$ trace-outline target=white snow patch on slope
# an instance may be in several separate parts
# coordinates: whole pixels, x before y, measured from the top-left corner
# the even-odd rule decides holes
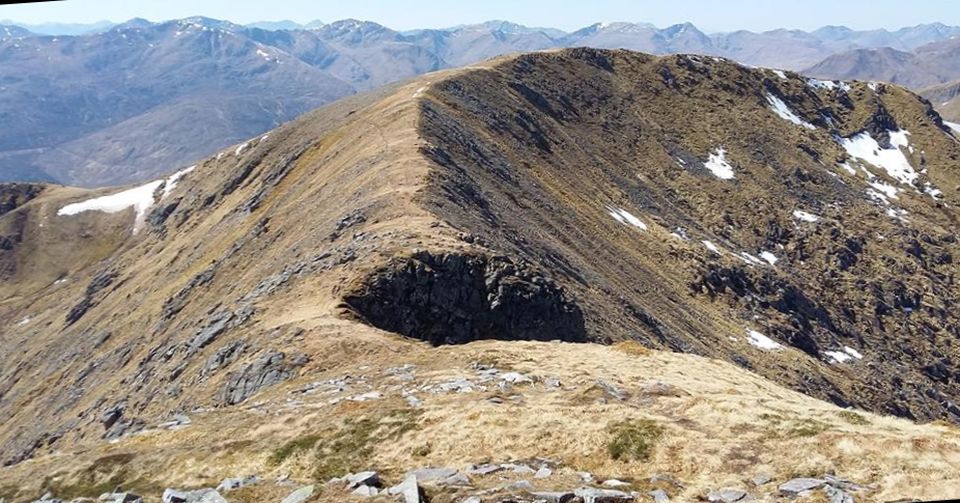
[[[702,241],[702,242],[707,249],[712,252],[720,256],[721,252],[717,246],[711,242],[707,240]]]
[[[773,340],[761,333],[754,330],[747,329],[747,343],[764,350],[777,350],[784,349],[782,345]]]
[[[854,357],[842,351],[825,351],[824,354],[830,358],[832,363],[845,363],[853,359]]]
[[[708,160],[705,164],[705,167],[718,178],[727,180],[734,178],[734,171],[732,166],[727,161],[725,156],[726,151],[722,146],[710,154]]]
[[[802,119],[795,113],[778,97],[768,92],[766,98],[772,110],[780,117],[796,125],[812,130],[817,129],[814,125]]]
[[[775,265],[779,259],[772,253],[768,251],[761,251],[759,255],[761,259],[765,260],[767,262],[771,265]]]
[[[793,210],[793,216],[797,219],[807,222],[811,222],[811,223],[819,221],[820,217],[816,215],[800,210]]]
[[[788,80],[788,78],[784,71],[780,70],[771,70],[774,74],[778,76],[781,80]]]
[[[856,175],[856,171],[848,162],[844,162],[838,165],[851,175]]]
[[[627,225],[631,225],[642,230],[647,230],[647,225],[638,218],[625,210],[621,208],[616,208],[611,206],[607,206],[608,214],[620,223]]]
[[[238,156],[248,147],[249,143],[250,142],[244,142],[237,147],[234,153],[234,154]]]
[[[138,230],[148,209],[154,204],[154,194],[159,186],[164,183],[164,180],[156,180],[140,186],[117,193],[67,205],[58,210],[57,215],[62,216],[74,215],[88,211],[101,211],[107,213],[116,213],[131,207],[135,208],[136,214],[134,233]]]
[[[948,126],[952,131],[956,133],[960,133],[960,124],[953,122],[947,121],[943,121],[944,125]]]
[[[891,177],[904,184],[912,184],[919,175],[913,168],[899,147],[904,146],[909,148],[908,131],[889,131],[892,149],[882,149],[877,141],[868,133],[864,132],[849,138],[841,138],[840,142],[849,155],[884,169]]]
[[[832,363],[846,363],[854,359],[859,360],[863,358],[863,355],[854,349],[848,346],[844,346],[842,351],[839,350],[835,351],[826,351],[823,353],[832,359]]]
[[[893,199],[898,199],[897,195],[900,190],[896,187],[878,180],[874,180],[869,182],[870,185],[879,192],[883,194],[885,197]]]
[[[844,346],[844,352],[857,359],[862,359],[863,355],[856,350],[848,346]]]
[[[927,182],[924,187],[924,192],[928,194],[935,199],[942,199],[943,195],[942,191],[931,184],[931,183]]]
[[[193,171],[197,167],[194,165],[179,171],[169,176],[165,181],[164,189],[162,194],[161,199],[166,198],[174,189],[179,179],[183,176]]]
[[[746,252],[740,252],[739,258],[745,262],[749,264],[756,265],[764,265],[764,262],[762,260],[755,256]]]
[[[22,326],[28,324],[31,320],[32,319],[28,316],[25,316],[19,323],[18,321],[18,326]]]
[[[830,81],[815,79],[808,79],[807,84],[813,88],[833,90],[838,89],[847,92],[851,89],[850,85],[845,82],[841,81]]]

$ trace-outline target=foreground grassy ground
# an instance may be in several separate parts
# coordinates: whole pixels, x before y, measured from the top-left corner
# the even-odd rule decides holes
[[[192,422],[179,430],[152,428],[114,443],[94,440],[85,448],[48,455],[0,470],[0,497],[26,502],[50,489],[58,497],[96,496],[119,485],[156,499],[165,487],[192,488],[214,487],[224,478],[257,474],[264,483],[226,494],[231,501],[273,501],[284,497],[295,486],[276,486],[276,477],[288,477],[296,483],[323,482],[337,475],[367,469],[378,470],[389,484],[401,481],[404,471],[427,466],[462,468],[474,463],[519,461],[553,466],[552,476],[531,481],[538,490],[572,489],[582,484],[577,472],[590,472],[599,480],[619,478],[641,492],[664,486],[676,501],[691,501],[721,487],[741,488],[762,499],[775,497],[780,482],[794,477],[836,475],[870,487],[870,492],[857,494],[857,501],[889,501],[905,498],[937,499],[960,495],[960,429],[946,424],[919,424],[859,411],[844,410],[786,389],[727,363],[695,356],[651,351],[629,342],[613,346],[493,341],[435,349],[344,322],[328,337],[307,342],[328,360],[318,362],[317,371],[263,393],[234,408],[189,411]],[[501,472],[472,479],[473,489],[438,489],[433,501],[449,501],[531,476]],[[318,501],[350,501],[340,488],[323,487],[314,498]],[[773,480],[756,488],[749,481],[762,473]]]

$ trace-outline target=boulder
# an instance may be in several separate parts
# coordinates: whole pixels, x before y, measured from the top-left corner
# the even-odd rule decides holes
[[[121,492],[117,492],[115,493],[103,493],[98,499],[99,501],[107,503],[143,503],[142,497],[133,493]]]
[[[480,465],[470,465],[466,470],[467,473],[471,475],[479,475],[481,476],[490,474],[499,471],[503,469],[503,467],[499,465],[487,464],[482,464]]]
[[[551,469],[546,465],[542,465],[536,472],[534,475],[534,479],[541,479],[550,477],[553,473]]]
[[[528,466],[523,464],[513,465],[512,469],[513,473],[524,475],[529,475],[534,474],[537,472]]]
[[[796,478],[783,483],[778,488],[783,495],[793,496],[805,491],[808,491],[820,488],[827,482],[823,479],[805,478]]]
[[[500,375],[501,381],[506,382],[512,384],[530,384],[534,381],[531,378],[523,374],[516,372],[508,372]]]
[[[314,494],[315,486],[313,485],[309,485],[300,488],[287,495],[280,503],[302,503],[309,499]]]
[[[445,468],[422,468],[408,472],[407,471],[406,477],[414,476],[419,483],[428,482],[445,479],[451,477],[457,473],[457,469]]]
[[[259,483],[259,478],[255,476],[248,476],[250,477],[238,478],[228,478],[223,480],[216,488],[219,491],[228,491],[238,489]]]
[[[463,474],[457,473],[438,482],[438,485],[442,486],[461,487],[467,487],[471,485],[471,481],[467,476]]]
[[[733,489],[724,489],[717,491],[712,491],[707,495],[707,500],[712,503],[734,503],[743,500],[748,494],[744,491]]]
[[[366,471],[348,475],[341,480],[347,482],[347,489],[353,489],[361,486],[380,487],[382,486],[381,480],[377,472],[373,471]]]
[[[535,501],[542,501],[546,503],[565,503],[572,502],[577,496],[572,492],[554,492],[548,491],[546,492],[531,492],[529,496],[533,497]]]
[[[843,490],[835,487],[831,485],[824,486],[824,490],[828,498],[830,503],[854,503],[854,498]]]
[[[215,489],[204,489],[188,491],[182,491],[168,488],[164,492],[162,496],[163,503],[228,503]]]
[[[768,483],[773,479],[769,475],[761,473],[754,476],[750,481],[756,486],[761,486]]]
[[[588,488],[584,487],[576,490],[574,494],[582,499],[584,503],[630,503],[635,501],[635,497],[632,494],[620,491],[606,489]]]
[[[669,503],[670,499],[668,495],[664,490],[660,489],[656,489],[648,494],[651,496],[655,503]]]
[[[388,489],[388,493],[391,495],[399,495],[402,497],[403,503],[421,503],[421,491],[418,485],[418,481],[417,476],[409,473],[402,483],[399,484]]]
[[[609,479],[604,481],[601,485],[605,487],[612,488],[622,487],[626,487],[631,485],[630,483],[615,479]]]
[[[366,497],[372,497],[378,495],[378,489],[370,486],[364,485],[360,485],[350,493],[355,496]]]
[[[527,480],[520,480],[507,484],[502,488],[508,491],[533,491],[533,486],[531,482]]]

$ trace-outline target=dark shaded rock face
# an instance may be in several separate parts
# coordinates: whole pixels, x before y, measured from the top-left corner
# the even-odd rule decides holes
[[[587,339],[582,311],[558,285],[522,265],[515,264],[506,258],[477,255],[446,254],[436,255],[421,251],[409,258],[396,259],[370,276],[360,290],[345,296],[345,302],[364,320],[381,329],[428,341],[433,345],[465,343],[481,339],[522,340],[558,340],[581,342]]]
[[[40,184],[22,183],[5,183],[0,185],[0,216],[11,211],[40,195],[44,187]]]

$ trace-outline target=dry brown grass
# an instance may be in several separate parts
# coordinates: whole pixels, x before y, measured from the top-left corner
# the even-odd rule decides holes
[[[3,470],[3,479],[36,488],[32,475],[56,466],[81,474],[96,459],[125,452],[133,456],[123,469],[129,480],[157,473],[157,484],[187,487],[215,484],[224,477],[255,473],[267,478],[286,472],[299,481],[320,480],[348,471],[376,468],[391,478],[418,466],[464,466],[470,463],[554,457],[563,463],[556,476],[574,485],[574,471],[582,470],[641,483],[654,474],[667,474],[685,482],[679,500],[692,499],[718,486],[744,487],[753,473],[766,472],[778,479],[834,473],[878,488],[862,501],[879,501],[907,497],[948,497],[960,490],[960,434],[956,428],[938,424],[924,425],[858,411],[850,412],[780,387],[732,365],[700,357],[652,351],[644,355],[604,346],[547,343],[485,342],[436,349],[380,336],[361,328],[350,337],[372,338],[363,362],[368,376],[381,376],[386,368],[409,363],[417,365],[417,379],[436,381],[473,372],[470,364],[494,353],[499,363],[539,378],[558,377],[564,387],[550,391],[540,384],[516,387],[504,396],[520,395],[521,399],[490,403],[483,393],[420,395],[425,404],[419,409],[406,409],[402,401],[388,397],[380,401],[283,408],[287,397],[281,388],[256,399],[272,405],[264,409],[241,406],[196,417],[193,427],[176,432],[154,432],[132,437],[116,445],[63,456],[45,457]],[[599,378],[632,392],[628,400],[571,400],[572,396],[593,388]],[[644,396],[637,387],[652,381],[673,385],[689,393],[676,396]],[[639,431],[644,442],[627,442],[629,455],[612,456],[608,446],[617,444],[627,430],[629,438]],[[334,354],[344,347],[335,335],[322,343]],[[376,386],[395,382],[384,376],[370,382]],[[90,479],[92,485],[106,480]]]

